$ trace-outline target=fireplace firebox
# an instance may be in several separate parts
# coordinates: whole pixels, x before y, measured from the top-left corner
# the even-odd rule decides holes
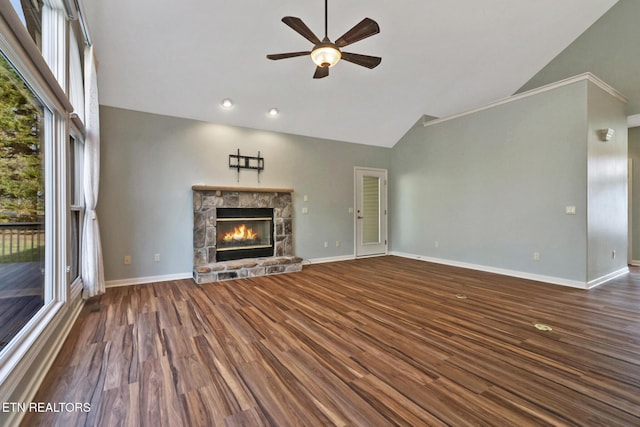
[[[216,214],[216,261],[224,261],[247,258],[269,257],[274,255],[274,208],[218,208]]]

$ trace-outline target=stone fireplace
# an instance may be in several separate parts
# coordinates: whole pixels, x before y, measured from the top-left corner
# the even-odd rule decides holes
[[[194,264],[193,277],[197,284],[226,280],[298,271],[302,270],[302,260],[293,254],[293,221],[292,189],[247,188],[200,186],[193,186],[194,236]]]

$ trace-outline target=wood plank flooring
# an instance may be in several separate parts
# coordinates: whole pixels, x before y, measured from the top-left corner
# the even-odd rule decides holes
[[[390,256],[308,266],[302,272],[195,286],[191,280],[176,281],[108,289],[106,294],[87,303],[34,401],[43,402],[90,402],[90,412],[28,413],[22,426],[388,426],[547,425],[640,426],[640,270],[597,288],[585,291]],[[533,327],[537,323],[549,324],[553,331],[543,332]]]

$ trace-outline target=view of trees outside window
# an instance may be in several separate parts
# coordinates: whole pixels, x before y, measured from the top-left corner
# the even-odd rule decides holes
[[[43,136],[44,107],[5,57],[0,54],[0,351],[44,304],[44,259],[45,241],[44,218],[45,214]]]
[[[38,48],[42,49],[42,22],[43,0],[10,0],[10,2],[28,31]]]

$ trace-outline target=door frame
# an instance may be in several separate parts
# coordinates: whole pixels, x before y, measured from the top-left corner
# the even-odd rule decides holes
[[[628,222],[627,226],[628,228],[627,251],[627,264],[629,265],[636,266],[640,265],[638,261],[633,259],[633,213],[633,200],[634,202],[633,193],[633,173],[634,163],[632,158],[628,158],[628,167],[627,171],[628,175],[628,189],[628,198],[627,196],[628,204]]]
[[[388,181],[388,170],[383,168],[379,168],[356,166],[354,168],[354,190],[353,194],[354,200],[353,218],[354,232],[354,258],[362,258],[376,256],[388,255]],[[357,176],[359,171],[369,171],[384,174],[384,182],[380,193],[381,203],[381,209],[383,213],[383,218],[380,224],[381,240],[384,240],[384,252],[382,253],[369,255],[358,255],[358,220],[357,216],[358,198],[358,188],[359,184]]]

